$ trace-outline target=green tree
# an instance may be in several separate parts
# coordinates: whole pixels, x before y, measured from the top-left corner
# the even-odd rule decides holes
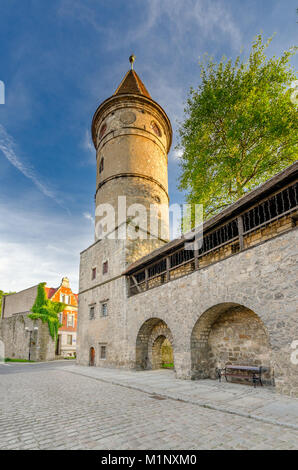
[[[179,188],[187,191],[187,202],[204,204],[204,217],[210,217],[252,189],[289,165],[297,159],[297,110],[291,86],[296,77],[289,63],[291,56],[295,54],[296,47],[284,52],[281,57],[266,58],[265,52],[272,39],[264,43],[260,34],[253,43],[248,61],[242,62],[239,55],[234,63],[224,57],[218,64],[208,55],[200,62],[201,74],[201,82],[197,90],[191,88],[185,111],[185,119],[179,130],[180,140],[178,148],[182,150],[180,183]]]
[[[66,304],[59,302],[53,302],[47,298],[46,292],[44,287],[46,283],[39,283],[37,290],[37,295],[33,306],[31,310],[33,312],[27,316],[33,320],[37,319],[41,319],[43,322],[47,322],[48,324],[50,334],[55,341],[58,335],[58,330],[61,325],[59,322],[58,313],[65,309]]]
[[[3,296],[8,295],[14,294],[16,292],[9,292],[7,293],[1,290],[0,291],[0,317],[1,317],[2,301]]]

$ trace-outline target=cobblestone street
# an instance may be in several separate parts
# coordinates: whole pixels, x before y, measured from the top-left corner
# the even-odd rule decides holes
[[[87,376],[87,372],[71,364],[63,362],[48,364],[13,364],[0,367],[0,449],[7,449],[191,449],[298,449],[298,431],[286,425],[268,423],[222,411],[205,408],[195,403],[155,395],[151,384],[151,392],[134,389],[125,384],[115,384],[106,374],[102,381],[93,367],[91,372],[95,376]],[[181,388],[181,382],[168,375],[165,379]],[[136,376],[140,382],[142,376],[130,371],[131,377]],[[240,386],[242,394],[248,387]],[[292,399],[293,407],[297,405],[297,400]],[[158,386],[155,392],[161,394]],[[150,376],[158,379],[158,374]],[[188,387],[195,383],[187,382]]]

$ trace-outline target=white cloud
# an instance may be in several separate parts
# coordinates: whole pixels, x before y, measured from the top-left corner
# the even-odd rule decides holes
[[[171,153],[172,159],[176,161],[178,161],[182,158],[183,154],[183,151],[180,149],[174,149]]]
[[[0,123],[0,149],[8,161],[23,174],[26,178],[30,179],[37,188],[46,196],[52,199],[61,206],[61,201],[57,197],[55,193],[51,190],[47,186],[30,166],[23,163],[17,155],[15,149],[16,149],[16,145],[13,139],[6,131],[4,127]]]
[[[124,45],[128,46],[150,35],[154,28],[158,27],[161,21],[164,29],[167,28],[172,32],[171,38],[182,51],[185,44],[185,35],[188,34],[193,47],[199,32],[200,37],[203,36],[208,39],[220,40],[221,35],[227,36],[230,40],[234,48],[239,49],[239,42],[241,39],[241,32],[232,16],[228,2],[204,0],[151,0],[143,3],[142,15],[137,9],[136,15],[138,15],[137,20],[133,22],[133,29],[121,30],[121,38],[116,28],[105,27],[102,22],[101,9],[97,10],[93,2],[77,0],[63,0],[58,10],[58,14],[63,17],[71,17],[77,20],[90,25],[98,32],[103,32],[107,39],[106,44],[107,48],[114,49],[119,47],[119,41],[123,47]],[[161,38],[156,38],[159,42]]]
[[[180,49],[180,53],[185,53],[185,40],[187,34],[193,50],[196,44],[202,37],[219,41],[221,35],[227,36],[230,40],[233,47],[239,49],[239,42],[241,39],[241,34],[236,22],[233,19],[229,11],[229,5],[224,2],[205,0],[162,0],[151,0],[148,5],[148,10],[144,24],[140,24],[134,33],[129,35],[132,41],[136,37],[141,37],[147,34],[149,30],[156,26],[161,19],[172,32],[172,39]],[[164,17],[168,18],[165,21]]]
[[[90,132],[87,129],[85,132],[85,136],[84,143],[83,145],[85,149],[91,151],[94,157],[94,146],[92,141]]]
[[[90,213],[86,212],[82,215],[84,215],[84,217],[92,223],[92,226],[94,226],[94,218]]]
[[[87,165],[91,164],[95,165],[96,161],[96,154],[90,131],[86,129],[82,143],[82,147],[86,152],[87,153],[89,158],[88,157],[87,162],[85,158],[81,161],[81,165],[89,164]]]
[[[5,204],[0,204],[1,220],[5,220],[5,224],[1,224],[0,229],[0,289],[7,291],[18,291],[44,281],[51,287],[57,286],[63,276],[69,277],[73,289],[76,293],[78,289],[79,265],[79,253],[93,242],[93,231],[88,223],[82,223],[83,216],[77,218],[56,214],[50,217],[40,208],[36,211],[28,200],[25,205],[28,209],[20,209],[19,205]]]

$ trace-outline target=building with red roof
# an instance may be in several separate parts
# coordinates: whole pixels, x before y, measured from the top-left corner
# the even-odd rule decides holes
[[[59,315],[59,319],[62,326],[59,328],[57,345],[56,350],[56,355],[67,357],[72,357],[76,355],[77,325],[78,299],[78,295],[74,293],[70,287],[69,279],[67,277],[63,277],[59,288],[45,287],[46,293],[49,300],[57,302],[62,302],[66,304],[65,309]]]

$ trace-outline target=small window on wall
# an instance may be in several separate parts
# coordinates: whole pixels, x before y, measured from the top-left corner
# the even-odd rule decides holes
[[[70,296],[63,294],[61,294],[60,297],[60,301],[66,304],[70,304],[69,303]]]
[[[158,125],[153,121],[152,121],[150,126],[157,136],[161,137],[162,135],[161,131]]]
[[[101,127],[99,133],[99,138],[102,138],[107,128],[107,125],[104,123]]]
[[[102,157],[99,164],[99,173],[102,173],[104,169],[104,157]]]
[[[72,345],[72,335],[67,335],[67,343],[68,345]]]
[[[89,311],[89,317],[90,319],[94,319],[95,315],[95,306],[90,306]]]
[[[92,274],[91,277],[93,281],[96,277],[96,268],[92,268]]]
[[[105,303],[102,303],[101,306],[101,312],[103,317],[107,316],[108,314],[108,305],[105,301]]]
[[[100,358],[102,359],[106,359],[106,346],[101,346],[100,351]]]
[[[105,261],[103,264],[103,274],[109,273],[108,272],[108,261]]]
[[[67,326],[70,327],[74,327],[74,314],[67,314]]]

